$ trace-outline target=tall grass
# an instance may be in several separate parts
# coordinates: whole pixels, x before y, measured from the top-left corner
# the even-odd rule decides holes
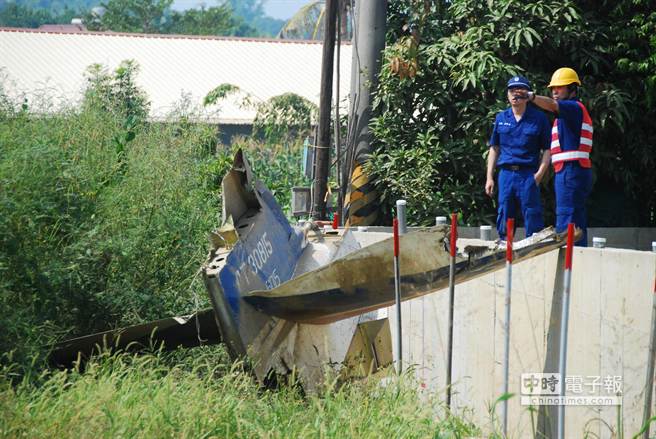
[[[0,350],[0,363],[17,362],[27,366],[53,340],[190,312],[198,305],[208,306],[205,289],[195,276],[207,252],[207,235],[218,223],[221,210],[220,181],[232,162],[232,149],[217,144],[218,131],[216,126],[188,123],[185,119],[167,124],[127,123],[124,114],[89,106],[80,111],[64,111],[49,117],[36,117],[25,110],[0,116]],[[244,147],[259,177],[272,186],[279,202],[288,206],[290,186],[302,180],[300,168],[301,157],[300,144],[281,147],[243,140],[238,146]]]
[[[124,354],[100,356],[90,363],[84,373],[59,371],[44,375],[37,384],[34,380],[15,386],[8,385],[7,377],[0,377],[0,435],[8,437],[260,437],[282,438],[293,437],[388,437],[409,438],[432,437],[468,437],[477,431],[472,425],[456,417],[440,420],[441,406],[427,395],[420,395],[410,381],[384,387],[373,382],[351,384],[340,387],[329,385],[320,395],[302,396],[295,386],[285,386],[274,391],[261,389],[238,365],[226,366],[224,352],[219,348],[203,348],[171,357],[161,354],[134,357]]]

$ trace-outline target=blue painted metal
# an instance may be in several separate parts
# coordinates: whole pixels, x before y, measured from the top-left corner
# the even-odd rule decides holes
[[[237,221],[238,227],[243,230],[243,235],[227,257],[226,264],[219,273],[220,284],[236,323],[240,325],[240,311],[243,294],[255,290],[270,290],[291,279],[298,260],[302,252],[303,238],[302,233],[292,228],[272,194],[261,182],[255,182],[256,196],[261,205],[259,211]]]

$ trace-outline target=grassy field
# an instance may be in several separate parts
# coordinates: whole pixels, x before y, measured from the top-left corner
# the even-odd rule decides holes
[[[382,386],[377,381],[353,383],[337,387],[330,380],[320,395],[303,395],[297,387],[288,384],[274,390],[260,388],[238,364],[230,364],[221,346],[167,354],[156,353],[140,356],[123,354],[100,356],[88,365],[84,373],[76,371],[48,371],[14,385],[10,385],[11,369],[5,367],[0,378],[0,435],[4,437],[78,437],[82,438],[147,437],[259,437],[284,438],[293,437],[332,438],[353,437],[435,438],[468,437],[478,432],[474,426],[456,417],[444,417],[444,408],[428,395],[419,393],[413,382],[408,379]]]

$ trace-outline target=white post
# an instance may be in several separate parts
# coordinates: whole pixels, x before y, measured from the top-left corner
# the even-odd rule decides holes
[[[507,248],[506,251],[506,271],[505,294],[505,314],[504,329],[505,333],[503,371],[504,376],[503,395],[507,395],[509,391],[509,362],[510,340],[510,321],[511,299],[512,266],[513,250],[514,226],[514,219],[510,218],[507,220],[506,235]],[[507,439],[508,417],[508,398],[505,396],[502,407],[503,413],[503,437]]]
[[[402,333],[401,310],[400,272],[399,265],[399,237],[398,228],[399,222],[397,218],[394,218],[393,223],[394,258],[394,271],[395,293],[396,316],[397,326],[395,344],[395,356],[394,360],[397,372],[400,376],[402,372]]]
[[[566,376],[567,337],[568,333],[568,322],[572,264],[573,248],[574,224],[570,223],[568,226],[568,230],[563,289],[562,300],[562,306],[559,355],[559,369],[560,379],[562,379],[560,396],[563,397],[566,395],[566,387],[564,383]],[[558,407],[558,439],[564,439],[565,409],[565,405],[561,403]]]
[[[397,200],[396,202],[397,216],[399,224],[399,235],[403,235],[407,233],[406,214],[406,204],[407,204],[405,200]]]
[[[449,282],[448,326],[447,354],[446,389],[447,393],[446,398],[446,405],[450,410],[451,404],[451,399],[452,393],[451,389],[452,383],[452,364],[453,342],[454,301],[455,275],[456,242],[457,238],[457,215],[452,212],[451,219],[450,244],[450,259]]]

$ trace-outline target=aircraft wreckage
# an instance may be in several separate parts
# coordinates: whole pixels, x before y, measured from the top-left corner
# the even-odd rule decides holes
[[[201,271],[213,307],[189,316],[170,318],[122,329],[67,340],[56,345],[51,356],[53,363],[65,365],[90,354],[99,346],[122,347],[163,342],[166,349],[224,342],[233,358],[248,357],[259,380],[264,381],[270,373],[285,374],[295,369],[305,388],[312,389],[321,381],[328,365],[352,376],[354,365],[366,374],[390,363],[392,355],[390,332],[384,309],[394,303],[393,238],[391,233],[338,230],[324,231],[310,221],[298,227],[291,225],[271,193],[260,180],[255,180],[243,152],[238,151],[231,169],[222,181],[223,203],[222,226],[210,234],[212,249]],[[410,231],[400,237],[400,267],[402,300],[412,299],[447,287],[449,275],[448,225]],[[488,241],[459,239],[456,261],[456,283],[463,282],[501,268],[505,263],[505,243]],[[564,238],[549,228],[514,244],[514,259],[519,262],[565,245]]]

